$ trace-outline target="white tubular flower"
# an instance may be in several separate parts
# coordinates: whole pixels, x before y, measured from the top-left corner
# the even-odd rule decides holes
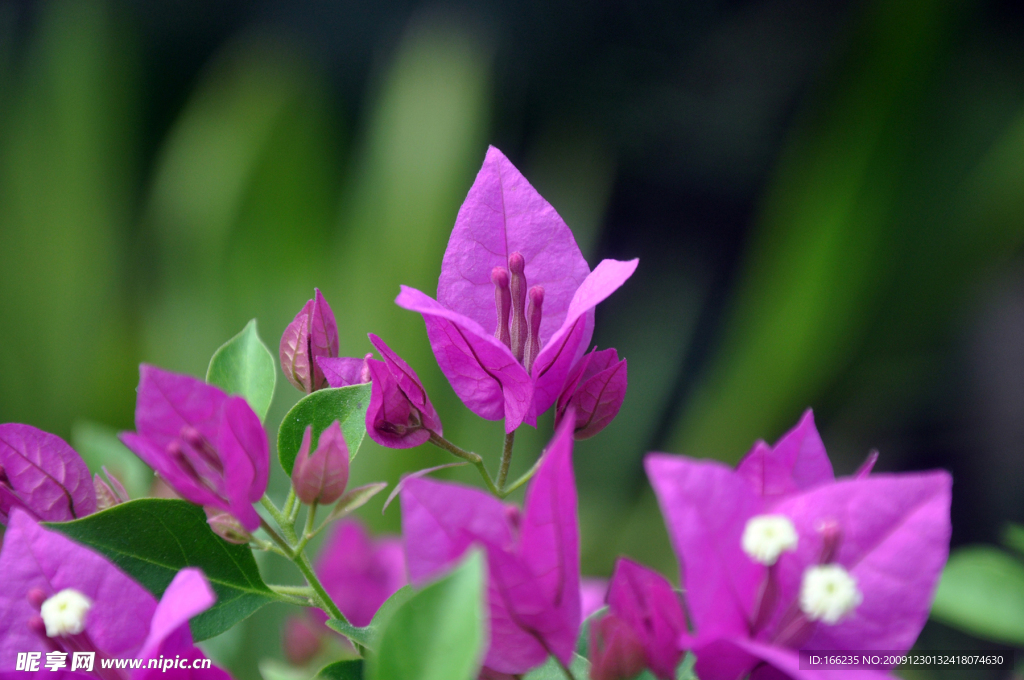
[[[757,515],[747,521],[741,540],[742,550],[755,562],[768,566],[774,565],[783,552],[795,550],[798,544],[798,535],[793,524],[790,519],[782,515]]]
[[[44,622],[47,636],[54,637],[81,633],[85,627],[85,617],[92,605],[92,601],[79,591],[69,588],[61,591],[44,601],[41,607],[40,614]]]
[[[860,604],[863,598],[856,584],[856,580],[842,567],[836,564],[829,564],[809,567],[804,573],[799,596],[799,607],[811,621],[821,621],[832,626]]]

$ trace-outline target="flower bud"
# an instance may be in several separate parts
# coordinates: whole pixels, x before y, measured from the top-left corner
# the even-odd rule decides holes
[[[575,406],[576,423],[574,429],[574,438],[580,440],[594,436],[610,423],[618,413],[625,396],[627,385],[627,363],[625,359],[619,360],[615,348],[591,352],[582,357],[567,377],[563,391],[556,404],[555,426],[564,417],[570,404]]]
[[[335,421],[321,433],[316,450],[310,455],[312,427],[307,427],[293,467],[292,482],[297,496],[304,504],[331,504],[344,494],[349,476],[349,452],[338,421]]]
[[[369,436],[377,443],[390,448],[409,448],[422,444],[428,440],[431,432],[442,434],[441,422],[420,380],[414,370],[377,336],[370,334],[370,340],[382,355],[384,361],[372,360],[367,361],[372,378],[371,398],[366,417],[366,426]]]
[[[317,629],[306,619],[292,616],[288,618],[285,623],[283,641],[283,651],[289,663],[295,666],[304,666],[312,660],[320,650],[322,646],[322,641]]]
[[[302,392],[310,393],[327,385],[323,371],[317,362],[318,358],[332,358],[338,356],[338,332],[333,311],[317,288],[314,298],[308,301],[285,330],[282,336],[279,353],[282,369],[289,382]]]
[[[629,624],[614,614],[608,614],[590,625],[590,646],[591,676],[592,680],[627,680],[633,678],[646,668],[646,657],[642,642]]]
[[[98,472],[94,476],[94,486],[97,498],[97,510],[103,510],[113,506],[130,500],[128,493],[121,482],[104,466],[102,470],[107,479],[105,481]]]
[[[248,544],[251,539],[251,534],[247,532],[238,519],[229,513],[210,508],[205,508],[208,518],[207,522],[213,532],[226,541],[230,543],[242,545]]]

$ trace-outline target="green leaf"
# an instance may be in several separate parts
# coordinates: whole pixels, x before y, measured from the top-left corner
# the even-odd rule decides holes
[[[332,663],[326,666],[317,673],[314,680],[362,680],[363,674],[363,659],[354,659],[352,660],[345,660]]]
[[[568,680],[559,663],[554,658],[550,657],[547,661],[524,676],[524,680]],[[576,680],[588,680],[590,677],[590,663],[584,657],[574,653],[570,669],[573,675]]]
[[[195,641],[205,640],[228,629],[277,597],[263,582],[250,549],[246,546],[227,543],[210,531],[203,508],[181,500],[157,499],[140,499],[121,504],[84,518],[64,523],[45,523],[47,527],[60,532],[79,543],[99,551],[159,599],[179,570],[186,567],[200,567],[218,597],[214,606],[192,619],[191,628]]]
[[[484,560],[480,550],[473,550],[451,573],[415,594],[396,610],[382,632],[377,653],[369,657],[367,677],[371,680],[473,680],[477,676],[486,647],[487,610],[485,604]]]
[[[695,655],[691,652],[687,652],[677,668],[676,675],[676,680],[699,680],[694,670],[696,659]]]
[[[252,318],[242,331],[222,345],[211,358],[206,377],[206,381],[223,389],[228,393],[242,395],[263,421],[273,398],[277,375],[274,357],[260,339],[257,331],[256,320]]]
[[[355,457],[365,435],[365,418],[370,396],[370,384],[361,384],[337,388],[327,388],[316,391],[300,400],[285,416],[278,433],[278,454],[282,467],[290,475],[307,425],[313,425],[313,445],[314,449],[322,431],[335,421],[339,421],[345,439],[349,449],[350,459]]]
[[[975,546],[957,550],[951,556],[943,572],[933,605],[932,616],[942,622],[979,637],[1020,646],[1024,644],[1024,565],[1002,551],[986,546]]]
[[[330,619],[326,622],[329,627],[370,650],[376,650],[379,634],[396,611],[414,595],[415,591],[408,585],[402,587],[388,598],[378,609],[370,623],[364,627],[356,627],[346,621],[335,619]]]

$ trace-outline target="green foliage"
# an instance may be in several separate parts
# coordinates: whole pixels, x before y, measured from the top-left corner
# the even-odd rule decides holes
[[[206,381],[223,389],[228,393],[242,395],[263,421],[273,398],[277,375],[275,359],[259,337],[256,326],[256,319],[251,319],[243,330],[220,347],[211,358],[206,377]]]
[[[935,619],[979,637],[1024,647],[1024,564],[1000,550],[984,545],[957,550],[951,556],[943,572],[933,605],[932,615]]]
[[[314,678],[314,680],[362,680],[363,674],[363,659],[357,659],[355,660],[347,660],[335,662],[328,665],[321,669]]]
[[[377,652],[368,659],[367,680],[473,680],[476,676],[486,648],[487,638],[486,629],[488,613],[485,602],[485,563],[481,551],[473,551],[451,573],[416,593],[396,610],[382,632]]]
[[[218,597],[214,606],[191,620],[192,636],[198,641],[218,635],[262,607],[278,598],[263,582],[249,547],[227,543],[210,531],[203,508],[181,500],[155,499],[140,499],[118,505],[99,513],[66,523],[48,523],[47,526],[104,555],[158,598],[183,567],[200,567]]]
[[[338,388],[327,388],[316,391],[300,400],[284,417],[278,433],[278,454],[282,467],[290,475],[307,426],[312,425],[313,430],[312,447],[316,447],[320,434],[335,421],[339,422],[349,451],[350,459],[354,459],[365,436],[365,419],[371,391],[369,383]]]

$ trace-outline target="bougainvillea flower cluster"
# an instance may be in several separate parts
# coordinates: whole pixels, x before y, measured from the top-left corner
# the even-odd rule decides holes
[[[269,454],[267,437],[259,418],[242,396],[228,396],[222,389],[186,375],[176,374],[145,364],[141,367],[135,418],[137,433],[121,433],[122,442],[155,470],[182,498],[197,504],[219,509],[237,518],[246,530],[253,531],[261,524],[252,504],[260,500],[267,486],[269,471]]]
[[[753,672],[752,677],[802,677],[796,650],[908,650],[923,626],[949,547],[951,478],[944,472],[883,474],[836,480],[810,414],[774,447],[759,444],[735,471],[720,463],[652,453],[645,463],[682,568],[681,577],[694,632],[683,636],[681,645],[697,654],[697,675],[704,680],[731,680]]]
[[[477,415],[490,420],[505,419],[506,432],[513,432],[523,421],[534,426],[537,418],[555,403],[571,370],[587,348],[593,333],[593,308],[623,284],[634,272],[638,261],[604,260],[591,272],[566,224],[500,151],[492,147],[459,213],[443,259],[436,300],[417,290],[403,286],[396,304],[422,314],[438,365],[466,406]]]

